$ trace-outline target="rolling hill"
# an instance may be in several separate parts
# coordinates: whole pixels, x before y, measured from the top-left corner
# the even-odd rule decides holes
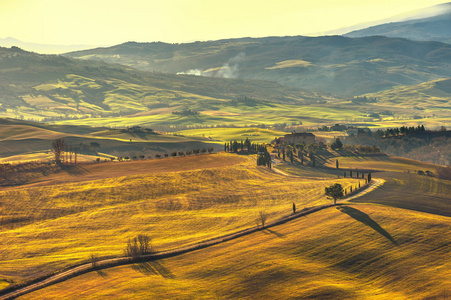
[[[93,61],[77,60],[55,55],[41,55],[14,48],[0,48],[0,116],[52,121],[71,118],[75,119],[91,117],[125,117],[107,120],[106,124],[113,125],[117,121],[122,126],[162,123],[167,125],[188,124],[214,124],[240,122],[247,120],[242,115],[250,115],[250,123],[262,124],[262,115],[259,111],[272,111],[274,120],[279,105],[287,111],[293,111],[293,107],[335,101],[333,97],[325,96],[319,93],[280,85],[274,82],[203,77],[145,72],[122,66]],[[202,115],[192,114],[188,111],[208,111]],[[299,121],[293,117],[287,116],[292,121]],[[268,123],[275,123],[280,121],[269,120]],[[181,112],[177,116],[173,111]]]
[[[375,36],[398,37],[419,41],[435,41],[447,43],[451,43],[451,3],[445,3],[434,7],[434,13],[432,16],[424,17],[420,17],[420,15],[412,20],[401,21],[397,22],[392,22],[350,32],[343,36],[358,38],[356,37]]]
[[[395,87],[395,88],[375,93],[366,94],[365,96],[378,99],[377,102],[380,104],[388,104],[399,107],[403,107],[408,106],[417,108],[419,114],[421,114],[428,110],[442,110],[447,111],[451,110],[451,78],[447,78],[426,82],[416,85]]]
[[[186,44],[146,43],[130,42],[115,46],[68,53],[64,55],[69,57],[118,63],[143,70],[170,73],[180,73],[215,77],[271,80],[286,85],[342,95],[351,96],[380,91],[401,85],[410,85],[450,76],[451,52],[451,45],[435,42],[420,42],[397,38],[378,37],[350,38],[338,36],[310,37],[286,37],[246,38],[192,43]]]
[[[59,125],[49,125],[26,121],[0,118],[0,163],[32,161],[49,161],[53,159],[51,149],[52,142],[58,138],[64,139],[67,145],[79,148],[79,162],[86,161],[91,162],[97,158],[104,160],[111,157],[142,156],[155,158],[157,154],[162,156],[173,152],[186,151],[212,147],[216,150],[223,148],[222,144],[214,143],[203,137],[188,137],[162,134],[138,130],[119,130],[102,127]],[[97,147],[93,148],[90,143],[96,143]]]
[[[449,181],[400,172],[377,172],[372,176],[388,181],[381,187],[354,201],[331,207],[277,226],[220,244],[170,258],[149,261],[91,272],[24,295],[21,299],[52,298],[83,299],[146,297],[161,299],[176,297],[184,299],[201,298],[236,298],[379,299],[444,299],[450,292],[450,258],[448,233],[450,229]],[[157,251],[176,248],[254,225],[259,210],[266,210],[271,220],[291,213],[292,201],[301,207],[327,203],[323,187],[337,181],[348,187],[357,184],[357,178],[322,177],[322,170],[302,166],[296,176],[284,176],[256,166],[250,157],[227,154],[217,155],[168,159],[166,167],[156,160],[143,162],[150,173],[142,173],[146,168],[137,164],[119,164],[127,173],[120,177],[110,175],[107,168],[117,168],[118,164],[89,165],[75,182],[67,175],[64,182],[52,182],[38,186],[0,191],[2,197],[0,241],[8,241],[9,250],[0,260],[0,282],[5,286],[26,281],[74,264],[89,261],[89,257],[107,257],[119,255],[127,239],[141,232],[148,232]],[[395,160],[404,169],[418,167],[407,160]],[[186,163],[191,167],[186,170],[173,173],[175,167]],[[319,176],[314,178],[308,173],[315,173]],[[390,164],[383,163],[382,170]]]

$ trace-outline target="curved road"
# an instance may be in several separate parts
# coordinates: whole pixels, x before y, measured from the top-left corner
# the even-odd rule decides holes
[[[0,296],[0,300],[12,299],[31,292],[45,287],[80,275],[89,272],[122,265],[154,260],[171,257],[208,247],[234,239],[265,229],[280,225],[292,220],[335,205],[331,204],[325,204],[308,209],[282,218],[276,221],[266,224],[264,227],[258,226],[250,228],[231,234],[204,241],[194,245],[173,250],[167,251],[163,251],[141,256],[139,259],[133,259],[126,257],[108,259],[96,262],[94,267],[91,262],[81,265],[51,276],[35,283],[30,284],[19,289]],[[349,197],[345,198],[338,202],[342,202],[356,198],[368,193],[380,186],[386,181],[382,179],[373,179],[371,183],[367,186],[362,187],[361,191]]]

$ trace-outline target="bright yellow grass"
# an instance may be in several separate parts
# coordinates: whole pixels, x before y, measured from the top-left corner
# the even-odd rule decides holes
[[[97,299],[101,298],[116,299],[144,298],[149,299],[197,299],[299,299],[446,299],[451,293],[451,256],[448,235],[451,230],[451,220],[446,217],[378,206],[364,205],[351,205],[340,209],[332,208],[318,212],[274,228],[222,244],[177,257],[133,266],[125,266],[104,270],[100,273],[92,272],[35,292],[25,296],[20,299]]]
[[[0,278],[12,279],[16,282],[26,279],[30,279],[75,263],[87,260],[93,254],[100,256],[122,254],[126,241],[140,233],[146,233],[151,236],[157,249],[171,249],[253,226],[260,210],[266,211],[272,220],[291,213],[293,201],[299,208],[331,202],[324,195],[324,188],[338,181],[345,186],[356,183],[356,179],[305,179],[274,174],[265,168],[257,168],[251,160],[241,165],[181,172],[149,174],[110,178],[91,181],[4,191],[0,192],[1,202],[0,210],[1,220],[0,245],[7,245],[8,251],[3,252],[0,261]],[[182,158],[178,163],[183,164]]]
[[[432,172],[435,172],[437,165],[432,164],[413,160],[404,158],[388,156],[347,156],[345,157],[336,157],[332,158],[327,161],[326,166],[331,167],[335,167],[336,159],[338,159],[340,168],[349,169],[365,169],[385,171],[402,172],[414,172],[420,170],[424,171],[428,170]]]

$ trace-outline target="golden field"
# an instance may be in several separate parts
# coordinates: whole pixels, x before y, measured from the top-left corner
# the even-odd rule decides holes
[[[331,202],[324,195],[324,188],[338,181],[345,186],[358,184],[356,179],[346,179],[287,177],[256,166],[252,156],[244,157],[228,154],[218,154],[192,157],[124,163],[107,163],[88,166],[75,170],[79,173],[51,175],[48,179],[33,183],[27,187],[5,188],[0,194],[0,207],[1,219],[0,244],[7,245],[8,251],[2,251],[0,259],[0,279],[15,283],[26,281],[87,260],[93,255],[100,257],[121,255],[128,239],[142,233],[150,235],[157,250],[165,250],[187,245],[256,225],[256,219],[260,211],[266,211],[270,221],[291,213],[293,201],[300,208]],[[183,171],[173,171],[183,167],[185,161],[193,167]],[[151,173],[154,166],[159,171]],[[134,173],[133,168],[140,169]]]
[[[172,258],[92,272],[20,297],[20,299],[97,299],[102,298],[125,299],[133,298],[164,299],[223,299],[428,299],[447,299],[451,292],[451,259],[449,233],[451,229],[451,220],[446,217],[400,209],[370,205],[342,205],[317,212],[276,227],[215,246]]]

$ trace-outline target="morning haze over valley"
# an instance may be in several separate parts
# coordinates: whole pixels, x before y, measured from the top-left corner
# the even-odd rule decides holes
[[[451,299],[451,1],[394,0],[238,1],[175,0],[171,1],[4,0],[0,2],[0,299]]]

